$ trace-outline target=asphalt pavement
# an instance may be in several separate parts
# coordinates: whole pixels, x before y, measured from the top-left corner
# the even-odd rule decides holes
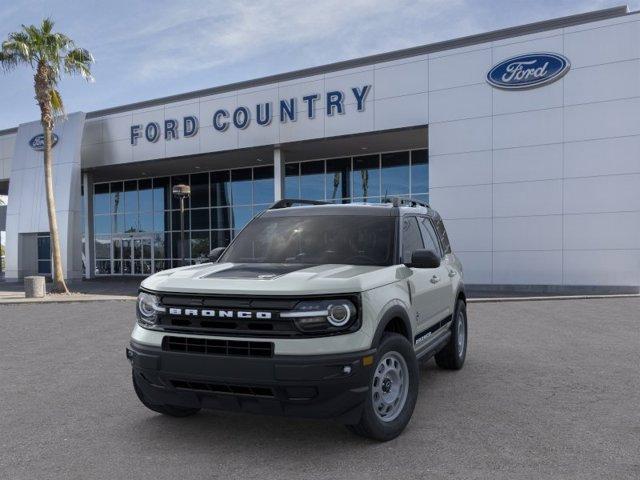
[[[130,383],[130,369],[123,352],[134,320],[134,302],[126,301],[15,305],[0,305],[0,479],[188,479],[195,478],[254,479],[450,479],[539,479],[640,478],[640,298],[604,299],[469,304],[470,340],[466,366],[459,372],[440,371],[431,360],[422,366],[419,399],[409,428],[396,440],[381,444],[359,438],[334,423],[207,411],[186,419],[167,418],[146,410],[137,400]]]

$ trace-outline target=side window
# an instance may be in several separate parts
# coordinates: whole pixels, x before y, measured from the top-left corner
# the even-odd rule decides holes
[[[402,262],[410,262],[413,251],[424,248],[423,240],[419,229],[416,217],[405,217],[402,221]]]
[[[425,247],[427,249],[431,250],[441,257],[444,255],[440,247],[440,245],[437,239],[436,234],[429,219],[421,216],[420,221],[420,226],[422,231]]]
[[[451,253],[451,249],[449,239],[442,220],[438,213],[433,219],[436,231],[439,238],[445,254]]]

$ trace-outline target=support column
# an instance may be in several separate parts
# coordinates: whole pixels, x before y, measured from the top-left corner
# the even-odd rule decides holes
[[[90,279],[93,277],[94,268],[94,254],[93,209],[93,183],[91,175],[85,171],[82,176],[83,187],[84,197],[83,195],[84,227],[84,258],[85,270],[84,279]]]
[[[273,165],[274,163],[274,201],[278,201],[283,199],[285,194],[285,163],[284,152],[277,146],[274,150]]]

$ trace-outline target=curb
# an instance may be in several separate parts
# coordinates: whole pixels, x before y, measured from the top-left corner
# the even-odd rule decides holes
[[[32,299],[27,299],[25,298],[4,300],[0,299],[0,307],[4,305],[16,305],[31,304],[74,303],[93,302],[116,301],[134,301],[138,298],[134,296],[105,296],[95,297],[87,296],[90,298],[82,298],[78,297],[64,298],[49,299],[45,297],[40,299],[36,298]]]
[[[640,294],[612,294],[610,295],[575,295],[553,296],[518,297],[507,297],[485,298],[468,298],[466,303],[490,303],[513,302],[536,301],[549,301],[572,300],[595,299],[633,298],[640,298]]]

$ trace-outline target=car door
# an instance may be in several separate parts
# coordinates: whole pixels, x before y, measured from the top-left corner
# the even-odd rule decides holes
[[[440,321],[443,310],[448,309],[448,305],[443,304],[443,295],[441,283],[445,275],[442,270],[443,266],[434,269],[426,268],[410,268],[411,274],[407,280],[410,291],[418,331],[423,330],[434,323]],[[422,234],[416,216],[404,216],[402,220],[402,263],[410,263],[412,253],[416,250],[425,248]]]
[[[438,318],[434,322],[440,321],[452,313],[451,308],[453,297],[453,287],[451,269],[445,260],[445,253],[436,233],[433,223],[427,216],[419,218],[419,223],[425,244],[425,248],[434,251],[441,259],[441,264],[437,273],[438,278],[437,287],[439,293],[438,304],[442,307],[438,314]]]

